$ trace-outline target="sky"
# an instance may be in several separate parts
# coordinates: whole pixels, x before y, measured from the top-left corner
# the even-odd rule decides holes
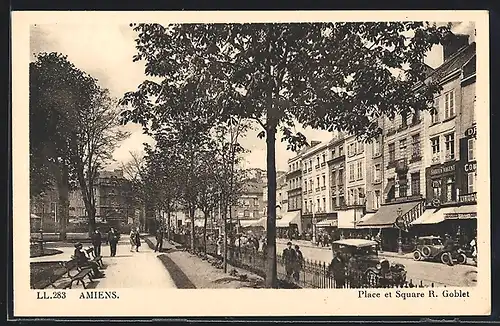
[[[42,52],[58,52],[67,55],[69,60],[77,67],[85,71],[97,79],[102,86],[109,89],[112,96],[120,99],[126,91],[135,91],[138,85],[146,79],[143,62],[132,62],[132,57],[136,53],[134,41],[136,34],[129,25],[117,25],[89,23],[85,24],[55,24],[33,25],[30,32],[30,50],[32,55],[31,59],[34,60],[34,54]],[[119,145],[113,154],[114,161],[107,169],[117,168],[131,159],[130,152],[141,153],[145,142],[151,143],[151,139],[142,133],[142,129],[139,125],[129,124],[124,126],[124,130],[130,132],[130,136]],[[243,147],[249,151],[245,158],[244,168],[266,168],[266,144],[264,139],[257,138],[257,134],[261,130],[257,129],[248,132],[246,136],[241,142]],[[287,170],[287,160],[296,154],[286,149],[286,143],[282,143],[277,136],[276,151],[276,165],[278,170]],[[322,131],[297,127],[296,131],[302,132],[309,140],[328,141],[331,137],[331,133]],[[426,63],[434,69],[442,63],[442,46],[434,46],[426,58]],[[452,30],[456,33],[469,34],[474,41],[474,26],[472,22],[456,23]]]

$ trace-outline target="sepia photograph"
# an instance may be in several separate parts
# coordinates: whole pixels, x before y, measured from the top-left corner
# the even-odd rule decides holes
[[[331,16],[265,14],[238,12],[234,14],[163,13],[25,13],[13,15],[14,32],[23,30],[13,41],[23,51],[13,64],[14,159],[14,289],[19,286],[27,300],[17,298],[14,302],[23,312],[54,313],[54,303],[74,308],[76,314],[95,316],[94,306],[129,315],[162,314],[160,303],[138,312],[140,300],[159,301],[164,292],[170,299],[164,314],[171,316],[194,311],[187,302],[206,302],[197,314],[205,313],[221,299],[213,314],[332,314],[389,314],[412,313],[412,306],[435,307],[434,313],[487,314],[490,310],[488,76],[488,17],[486,11],[464,14],[415,12],[415,19],[394,11],[379,15],[329,12]],[[279,299],[309,301],[313,307],[270,307]],[[240,300],[259,301],[252,309]],[[327,308],[340,300],[346,305]]]

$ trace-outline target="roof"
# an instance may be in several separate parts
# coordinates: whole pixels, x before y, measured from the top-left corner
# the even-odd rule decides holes
[[[420,236],[422,237],[418,237],[418,239],[441,239],[441,237],[437,236]]]
[[[354,239],[350,238],[352,239],[346,239],[334,241],[333,244],[337,244],[349,246],[362,247],[366,247],[370,246],[377,245],[377,242],[375,241],[363,239]]]
[[[428,77],[433,81],[438,81],[449,75],[451,73],[463,67],[476,53],[476,43],[474,42],[466,46],[465,46],[459,50],[445,61],[442,65],[436,68]]]

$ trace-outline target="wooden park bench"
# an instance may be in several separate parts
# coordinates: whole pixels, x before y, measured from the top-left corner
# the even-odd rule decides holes
[[[102,256],[96,256],[95,251],[93,247],[89,247],[91,248],[85,249],[86,254],[90,257],[90,261],[97,263],[102,269],[104,266],[102,259]]]
[[[84,266],[80,266],[77,260],[73,256],[72,259],[66,262],[59,262],[61,266],[65,267],[65,272],[69,279],[65,280],[57,285],[57,289],[58,288],[68,289],[67,288],[71,289],[74,282],[79,283],[86,289],[87,287],[85,283],[85,278],[88,278],[89,283],[93,281],[93,276],[92,268],[86,265]]]

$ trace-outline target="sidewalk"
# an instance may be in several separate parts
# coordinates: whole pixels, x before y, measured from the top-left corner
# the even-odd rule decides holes
[[[281,244],[285,244],[290,241],[291,242],[300,246],[306,247],[315,248],[323,250],[331,251],[331,246],[326,247],[318,246],[315,245],[310,242],[312,241],[302,240],[293,240],[291,241],[287,239],[283,239],[279,238],[281,239],[276,239],[276,242]],[[384,257],[394,257],[408,259],[413,259],[413,257],[412,253],[408,253],[401,255],[397,253],[393,252],[386,252],[388,251],[381,252],[379,251],[378,255]]]

